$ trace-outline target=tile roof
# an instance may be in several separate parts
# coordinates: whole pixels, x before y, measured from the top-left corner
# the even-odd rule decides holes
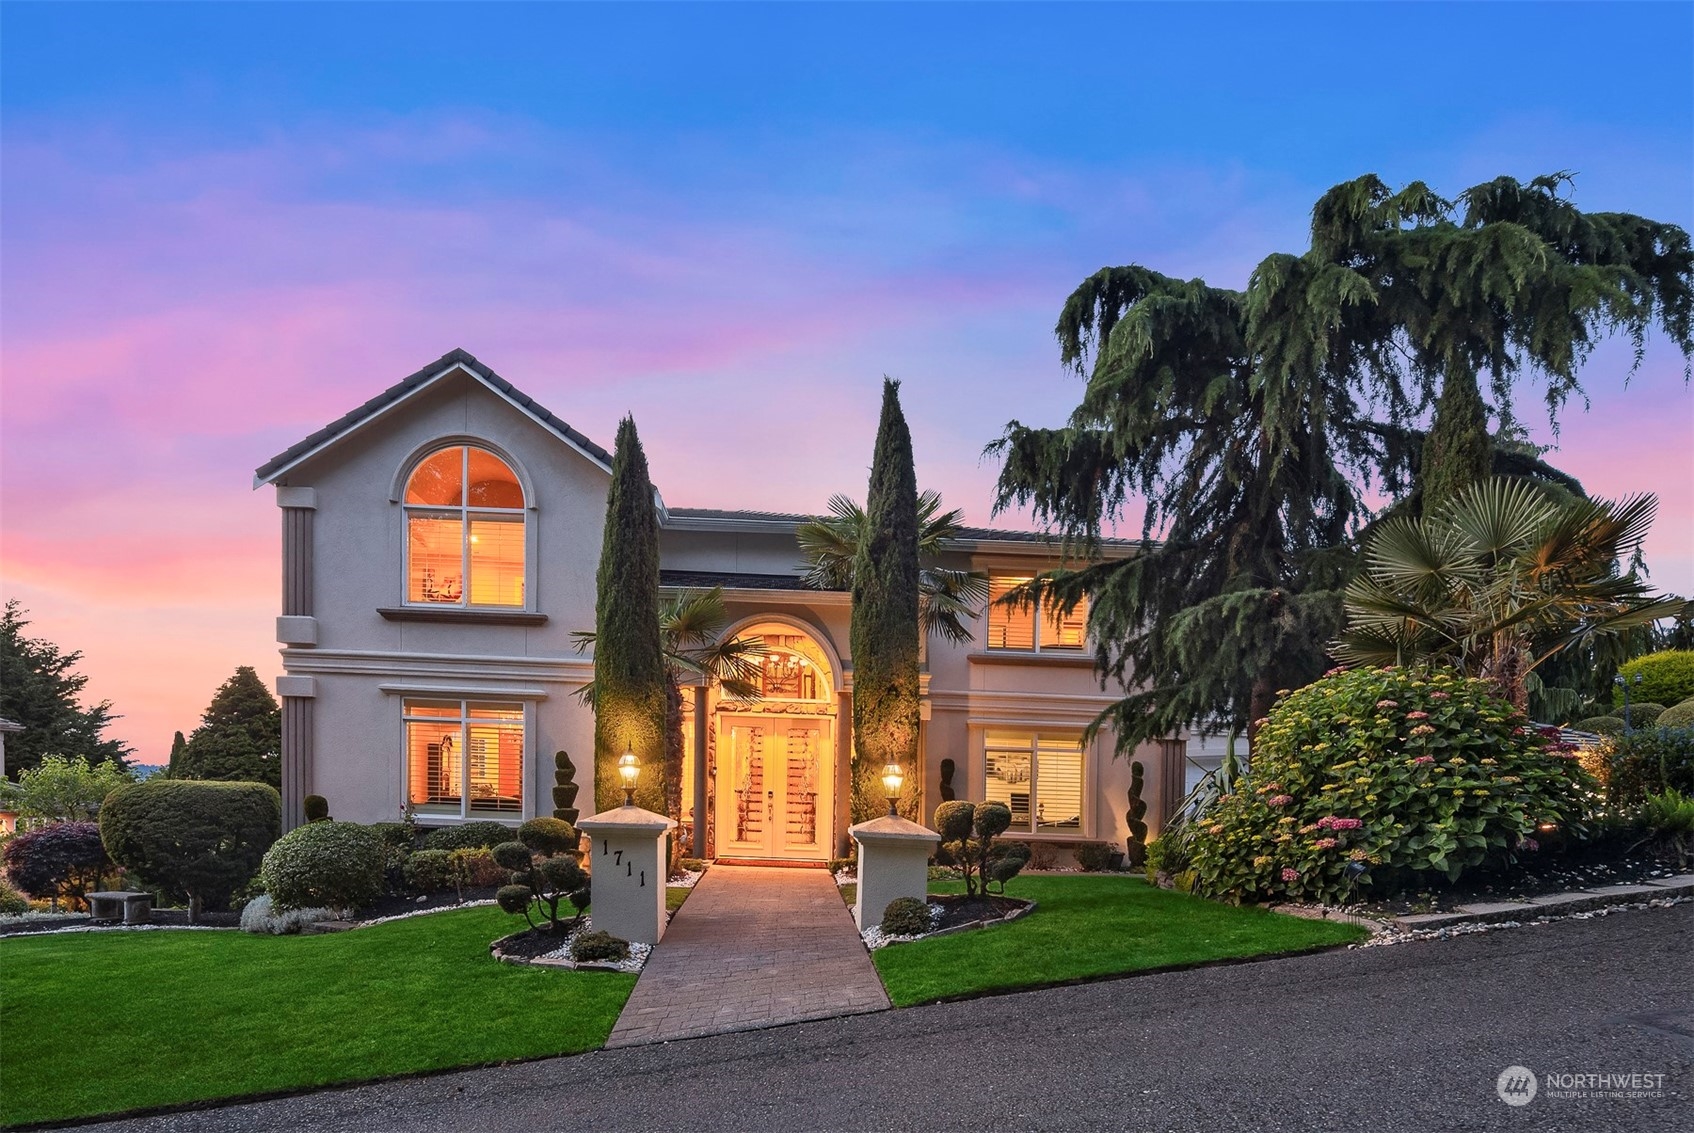
[[[277,455],[255,471],[255,488],[269,481],[302,458],[329,443],[426,385],[435,378],[456,365],[470,372],[516,404],[543,425],[609,470],[612,459],[611,454],[508,382],[463,349],[455,349]]]

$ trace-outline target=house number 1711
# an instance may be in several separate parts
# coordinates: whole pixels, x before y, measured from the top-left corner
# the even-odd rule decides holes
[[[602,839],[602,856],[614,856],[614,864],[626,864],[626,876],[636,878],[637,874],[633,867],[633,863],[623,863],[622,858],[623,851],[610,851],[608,840]],[[639,872],[639,887],[645,888],[645,869]]]

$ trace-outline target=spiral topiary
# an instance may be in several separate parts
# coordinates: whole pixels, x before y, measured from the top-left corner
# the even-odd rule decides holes
[[[1126,839],[1126,864],[1132,868],[1140,868],[1146,856],[1148,827],[1144,820],[1148,806],[1141,795],[1144,789],[1144,766],[1139,760],[1131,762],[1131,779],[1128,791],[1129,808],[1126,817],[1129,833]]]

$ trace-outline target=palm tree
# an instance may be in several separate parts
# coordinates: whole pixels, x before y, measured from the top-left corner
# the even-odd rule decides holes
[[[1344,598],[1349,626],[1330,651],[1345,666],[1439,662],[1496,682],[1506,700],[1525,710],[1535,669],[1568,649],[1626,632],[1683,611],[1683,599],[1655,596],[1633,567],[1625,571],[1620,564],[1634,559],[1656,513],[1657,497],[1638,494],[1620,502],[1556,497],[1532,482],[1497,477],[1466,488],[1446,506],[1420,519],[1400,518],[1384,521],[1367,544],[1363,572],[1349,585]]]
[[[730,620],[721,586],[704,591],[683,591],[663,601],[659,611],[660,633],[666,672],[666,713],[664,741],[663,796],[667,815],[681,822],[681,783],[683,760],[682,710],[682,681],[685,676],[720,686],[726,694],[737,699],[757,698],[759,659],[767,651],[763,641],[751,638],[722,639],[722,631]],[[571,635],[580,653],[596,644],[594,631],[578,631]],[[576,694],[586,704],[593,704],[594,686],[591,681]]]
[[[942,511],[939,493],[925,490],[918,499],[920,573],[919,580],[919,627],[925,635],[934,631],[953,644],[969,643],[974,636],[968,622],[976,618],[990,595],[987,573],[934,566],[933,561],[961,531],[961,512],[957,509]],[[855,556],[869,528],[864,507],[840,493],[828,500],[828,513],[800,526],[797,532],[808,584],[819,589],[850,590]]]

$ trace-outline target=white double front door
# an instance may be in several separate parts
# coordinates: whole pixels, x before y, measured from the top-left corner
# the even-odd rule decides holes
[[[716,852],[719,857],[820,860],[830,857],[834,776],[834,721],[829,717],[725,716],[718,720]]]

